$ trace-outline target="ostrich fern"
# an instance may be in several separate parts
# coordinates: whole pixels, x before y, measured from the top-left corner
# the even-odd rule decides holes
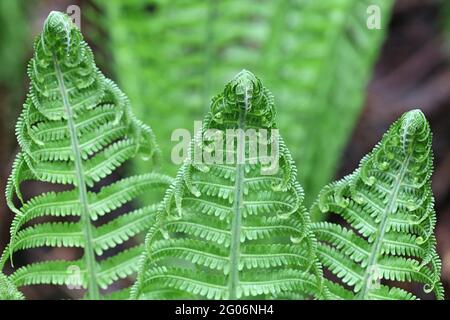
[[[36,38],[34,55],[29,64],[30,90],[16,127],[17,138],[21,149],[16,158],[7,184],[6,195],[8,205],[15,214],[11,229],[10,243],[0,262],[1,267],[16,251],[42,247],[75,247],[84,249],[83,258],[75,261],[59,260],[43,261],[23,266],[9,275],[9,281],[16,286],[40,284],[69,285],[80,285],[88,289],[88,298],[99,299],[99,288],[104,289],[118,279],[124,278],[136,271],[136,263],[141,251],[141,245],[120,252],[109,258],[98,260],[107,250],[114,248],[147,229],[152,224],[154,205],[131,211],[99,226],[92,223],[100,217],[108,215],[150,188],[163,187],[170,184],[171,178],[153,173],[121,179],[114,183],[104,179],[125,162],[138,154],[149,159],[158,155],[158,149],[151,129],[135,118],[131,111],[127,98],[112,81],[105,78],[95,65],[91,51],[84,41],[80,32],[67,16],[58,12],[51,12],[45,22],[42,34]],[[56,185],[69,185],[73,187],[43,193],[26,200],[20,191],[21,183],[31,180],[45,182]],[[75,267],[79,271],[80,279],[75,279],[69,270]],[[15,194],[22,204],[17,208],[14,203]],[[99,189],[99,182],[105,185]]]
[[[278,152],[279,170],[271,176],[261,172],[266,169],[259,159],[250,158],[243,131],[239,131],[233,139],[237,142],[231,151],[222,144],[214,153],[232,152],[237,158],[246,160],[223,163],[201,164],[197,162],[193,151],[197,146],[203,151],[210,150],[211,144],[200,139],[198,134],[192,142],[190,154],[179,171],[176,180],[168,190],[158,213],[158,223],[151,227],[146,240],[146,251],[143,255],[138,279],[132,291],[132,297],[142,299],[181,298],[238,299],[250,298],[323,296],[321,270],[315,255],[315,241],[310,229],[309,216],[302,204],[304,192],[296,180],[296,168],[281,137],[273,134],[267,140],[272,152]],[[204,120],[201,136],[211,129],[223,134],[229,129],[264,129],[268,130],[276,128],[274,100],[271,94],[252,73],[244,70],[239,73],[212,102],[211,107]]]
[[[172,1],[154,0],[119,0],[103,1],[93,0],[105,14],[99,17],[97,12],[91,12],[91,21],[104,29],[110,40],[117,79],[129,95],[138,115],[145,121],[157,118],[168,118],[163,122],[153,124],[153,128],[160,139],[162,149],[168,158],[172,146],[170,138],[174,128],[190,128],[194,120],[199,119],[208,105],[212,94],[219,91],[223,83],[244,67],[248,68],[263,77],[283,107],[278,122],[296,163],[302,167],[299,179],[306,192],[305,204],[310,205],[324,184],[331,180],[340,155],[363,103],[365,88],[384,36],[394,0],[295,0],[291,1],[255,0],[240,1],[234,0],[176,0]],[[370,30],[366,25],[369,18],[368,8],[375,5],[380,9],[381,29]],[[175,172],[175,165],[165,165],[168,172]],[[345,118],[335,121],[339,114],[346,114]],[[98,37],[98,44],[105,44],[103,37]]]
[[[431,187],[432,157],[430,128],[422,112],[417,109],[404,114],[399,120],[394,123],[374,150],[362,160],[359,169],[347,177],[324,188],[311,210],[334,213],[343,218],[349,226],[340,226],[332,223],[324,222],[314,224],[313,229],[319,242],[317,252],[323,265],[341,280],[335,283],[329,282],[329,288],[335,298],[355,299],[415,299],[414,295],[407,291],[388,284],[385,280],[423,283],[425,292],[433,292],[438,299],[443,299],[443,290],[440,280],[441,263],[436,251],[436,240],[434,234],[435,219],[434,202]]]

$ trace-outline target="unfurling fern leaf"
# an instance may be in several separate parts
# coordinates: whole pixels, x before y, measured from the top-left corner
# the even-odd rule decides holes
[[[435,224],[434,200],[431,189],[432,155],[431,145],[432,135],[428,123],[420,110],[414,110],[404,114],[399,120],[394,123],[374,150],[362,160],[359,169],[343,179],[324,188],[311,210],[335,213],[344,219],[349,226],[347,227],[325,222],[314,224],[313,228],[319,242],[317,250],[322,264],[340,279],[340,283],[329,283],[329,288],[335,298],[378,299],[415,299],[414,295],[403,289],[391,286],[385,281],[414,282],[423,283],[425,292],[433,292],[438,299],[443,299],[443,289],[440,280],[441,263],[436,251],[436,240],[433,233]]]
[[[213,99],[210,110],[204,119],[202,131],[192,140],[190,153],[178,173],[176,180],[168,190],[158,213],[158,223],[151,228],[147,236],[146,247],[137,281],[132,290],[132,297],[142,299],[167,298],[188,298],[237,299],[253,297],[323,297],[321,268],[315,256],[315,240],[310,228],[309,216],[302,204],[304,192],[296,180],[296,169],[290,154],[281,137],[270,129],[276,129],[274,100],[271,94],[252,73],[243,70],[226,86],[224,92]],[[259,153],[266,146],[279,164],[279,169],[269,172],[263,161],[263,154],[251,155],[251,145],[246,140],[247,129],[257,130]],[[230,140],[204,141],[201,137],[210,136],[225,137]],[[268,138],[259,140],[264,131],[268,130]],[[205,163],[206,154],[216,160]],[[203,154],[203,162],[199,161],[198,154]],[[222,159],[227,154],[227,160]]]
[[[132,113],[127,98],[114,83],[103,76],[95,65],[91,51],[83,40],[80,32],[65,14],[53,12],[47,17],[42,34],[35,41],[35,53],[29,65],[30,91],[17,125],[16,132],[21,151],[16,157],[6,191],[7,203],[15,215],[11,228],[10,244],[0,262],[1,267],[16,251],[40,247],[75,247],[85,249],[82,259],[75,261],[44,261],[23,266],[10,275],[11,282],[17,286],[37,284],[80,285],[88,288],[88,297],[94,299],[99,298],[99,288],[105,288],[118,279],[126,277],[136,271],[136,265],[142,246],[133,247],[106,259],[96,261],[106,250],[114,248],[147,229],[152,223],[154,206],[145,207],[119,216],[111,221],[95,227],[93,222],[102,216],[108,215],[150,188],[167,186],[172,181],[169,177],[153,173],[126,178],[98,189],[96,183],[108,176],[126,161],[139,154],[148,158],[154,158],[159,152],[151,129],[136,119]],[[47,192],[25,200],[20,191],[21,182],[32,180],[54,184],[71,185],[71,189]],[[17,208],[13,201],[16,194],[22,204]],[[73,268],[78,269],[79,279],[74,279]],[[43,222],[42,217],[52,218]],[[71,216],[80,218],[65,219]]]

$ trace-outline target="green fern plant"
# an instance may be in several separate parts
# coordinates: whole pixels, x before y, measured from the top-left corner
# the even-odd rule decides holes
[[[390,285],[385,281],[410,282],[423,283],[425,292],[434,292],[437,299],[443,299],[443,289],[440,280],[441,262],[436,252],[434,199],[431,191],[432,155],[431,145],[432,135],[424,114],[419,110],[414,110],[404,114],[399,120],[394,123],[378,145],[362,160],[359,168],[353,173],[339,181],[325,187],[311,210],[337,214],[346,222],[346,226],[325,222],[316,223],[312,226],[318,241],[317,253],[323,265],[339,278],[339,282],[328,281],[328,287],[334,298],[353,299],[412,299],[416,297],[406,290]]]
[[[10,243],[0,261],[0,270],[11,256],[17,251],[41,247],[83,248],[83,257],[77,261],[57,260],[42,261],[22,266],[9,276],[9,282],[18,287],[37,284],[80,285],[87,289],[89,299],[100,299],[100,288],[105,289],[115,281],[130,276],[135,270],[142,246],[137,246],[124,250],[117,247],[134,236],[145,231],[152,224],[154,205],[127,212],[117,217],[112,214],[150,188],[153,192],[170,184],[172,178],[154,173],[125,178],[113,183],[107,177],[126,161],[140,154],[148,159],[156,159],[159,151],[152,130],[135,118],[131,111],[128,99],[113,82],[105,78],[95,65],[91,51],[83,39],[81,33],[65,14],[52,11],[45,22],[42,34],[36,38],[34,55],[29,64],[28,73],[31,81],[29,93],[16,127],[17,138],[21,149],[14,162],[6,190],[7,204],[15,214],[11,229]],[[20,190],[21,184],[26,181],[40,181],[55,185],[54,191],[42,193],[25,200]],[[100,225],[94,225],[95,220],[111,214],[113,219]],[[71,270],[75,268],[79,271],[79,278],[73,277]],[[15,195],[20,201],[20,207],[14,204]],[[99,260],[108,251],[110,257]],[[58,185],[68,185],[62,191]]]
[[[389,0],[275,1],[271,0],[217,1],[112,0],[108,1],[94,1],[104,14],[100,18],[97,11],[91,11],[90,20],[108,34],[117,80],[129,95],[137,114],[145,121],[161,117],[168,121],[153,124],[153,128],[162,142],[161,147],[167,158],[165,169],[174,174],[176,167],[170,163],[171,134],[175,128],[191,128],[193,121],[200,119],[213,93],[219,92],[223,83],[240,71],[243,66],[262,76],[283,107],[278,122],[295,160],[302,168],[299,179],[306,192],[305,205],[310,206],[322,187],[332,179],[341,153],[363,104],[365,88],[384,36],[393,1]],[[370,30],[366,25],[369,18],[368,8],[375,5],[380,9],[381,29]],[[104,37],[98,37],[97,44],[105,44]],[[347,114],[339,121],[334,121],[340,114]]]
[[[212,142],[200,139],[210,130],[214,130],[216,135],[226,135],[227,129],[239,129],[270,130],[276,128],[274,99],[271,94],[252,73],[244,70],[228,83],[222,93],[213,99],[210,110],[204,119],[202,131],[191,142],[191,152],[178,173],[175,181],[168,190],[158,213],[158,223],[151,227],[146,240],[146,251],[143,255],[138,279],[132,290],[132,297],[141,299],[184,298],[234,299],[257,297],[295,298],[312,296],[321,297],[327,294],[322,289],[321,269],[315,256],[315,241],[310,229],[309,216],[302,204],[304,198],[302,189],[296,180],[296,167],[281,137],[271,134],[266,143],[279,159],[279,170],[271,175],[264,175],[265,166],[259,157],[253,159],[246,145],[244,133],[240,131],[233,138],[234,144],[231,150],[225,147],[225,143],[216,145],[217,149],[211,151]],[[205,163],[198,162],[194,152],[197,147],[202,152],[222,154],[229,152],[244,161]]]

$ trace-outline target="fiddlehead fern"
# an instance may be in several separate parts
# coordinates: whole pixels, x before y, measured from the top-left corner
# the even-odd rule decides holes
[[[151,228],[147,236],[146,251],[143,256],[138,280],[132,291],[132,297],[141,299],[182,298],[237,299],[253,297],[322,297],[321,270],[314,253],[315,241],[310,229],[309,216],[302,204],[304,192],[296,180],[296,167],[281,137],[271,129],[276,129],[274,100],[271,94],[252,73],[244,70],[239,73],[211,103],[211,108],[204,120],[202,130],[191,142],[191,152],[168,191],[158,213],[158,223]],[[268,172],[260,152],[256,157],[252,156],[250,144],[245,141],[253,128],[257,137],[266,130],[269,134],[261,145],[269,148],[279,164],[278,170]],[[232,129],[232,141],[206,141],[200,138],[207,136],[211,129],[214,136],[229,137]],[[198,152],[210,154],[220,160],[208,163],[198,161]],[[232,156],[231,161],[221,161],[225,155]]]
[[[45,261],[26,265],[18,269],[9,277],[14,285],[19,286],[36,284],[79,285],[88,289],[88,298],[98,299],[100,287],[104,289],[118,279],[124,278],[136,271],[136,262],[141,250],[139,246],[128,249],[108,258],[97,261],[108,249],[114,248],[147,229],[152,223],[155,206],[149,206],[125,213],[102,225],[94,227],[94,221],[125,205],[149,188],[166,186],[172,181],[169,177],[153,173],[125,178],[114,183],[102,181],[126,161],[138,155],[148,158],[155,158],[159,152],[151,129],[135,118],[131,111],[127,98],[113,82],[105,78],[95,65],[91,51],[83,39],[81,33],[65,14],[51,11],[44,25],[43,32],[36,38],[34,55],[29,64],[28,73],[31,81],[29,93],[16,127],[17,138],[21,149],[14,162],[6,190],[7,204],[15,214],[11,229],[11,241],[0,262],[1,267],[16,251],[42,247],[68,247],[83,248],[83,258],[75,261]],[[25,200],[21,192],[21,183],[31,180],[71,186],[64,191],[49,191]],[[79,271],[79,280],[71,277],[70,267],[76,267]],[[22,204],[17,208],[14,203],[15,194]]]
[[[323,265],[340,278],[340,283],[330,283],[329,288],[336,298],[377,299],[411,299],[416,298],[409,291],[387,285],[386,280],[423,283],[425,292],[433,292],[438,299],[443,299],[443,289],[440,280],[441,263],[436,251],[436,240],[433,232],[436,219],[434,209],[434,201],[431,189],[432,160],[431,139],[432,135],[428,123],[420,110],[414,110],[404,114],[399,120],[394,123],[378,145],[362,160],[359,168],[352,174],[324,188],[312,210],[334,213],[343,218],[349,226],[345,227],[326,222],[314,224],[313,228],[319,242],[318,254]]]

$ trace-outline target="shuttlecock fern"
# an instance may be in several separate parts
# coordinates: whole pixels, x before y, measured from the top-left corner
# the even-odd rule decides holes
[[[95,65],[91,51],[83,39],[81,33],[65,14],[52,11],[46,19],[42,34],[36,38],[34,56],[29,63],[30,91],[16,127],[17,138],[21,149],[14,162],[12,172],[7,185],[6,196],[8,205],[15,214],[12,224],[10,244],[1,260],[1,267],[16,251],[40,247],[75,247],[84,249],[83,258],[75,261],[57,260],[43,261],[23,266],[8,277],[15,286],[39,284],[79,285],[88,289],[88,298],[98,299],[100,288],[104,289],[118,279],[125,278],[136,270],[137,260],[141,252],[141,245],[118,253],[106,259],[99,259],[107,250],[114,248],[147,229],[152,223],[155,206],[149,206],[125,213],[99,226],[92,223],[100,217],[112,213],[150,188],[164,187],[171,183],[171,178],[154,173],[125,178],[111,184],[110,180],[102,182],[103,188],[96,183],[107,177],[126,161],[139,154],[148,159],[157,157],[158,149],[151,129],[135,118],[131,111],[127,98],[113,82],[105,78]],[[56,185],[69,185],[73,188],[57,188],[53,191],[43,193],[26,200],[20,191],[21,183],[30,180],[40,181]],[[15,194],[22,204],[17,208],[14,203]],[[72,275],[75,269],[78,276]]]
[[[325,222],[314,224],[313,228],[319,242],[317,250],[322,264],[341,280],[328,286],[335,298],[378,299],[413,299],[416,297],[406,290],[392,286],[385,281],[412,282],[423,283],[425,292],[433,292],[438,299],[443,299],[443,292],[440,276],[441,263],[436,251],[436,240],[433,232],[435,224],[434,200],[431,189],[432,157],[431,143],[432,135],[428,123],[420,110],[414,110],[404,114],[399,120],[394,123],[378,145],[362,160],[359,168],[352,174],[324,188],[311,211],[333,212],[343,218],[349,226],[342,226]]]
[[[158,223],[150,228],[138,279],[132,291],[132,297],[142,299],[183,298],[236,299],[255,297],[320,297],[325,294],[321,289],[322,280],[320,267],[315,256],[315,241],[310,229],[309,216],[302,204],[304,192],[296,180],[296,169],[290,154],[281,137],[270,130],[276,128],[274,100],[271,94],[252,73],[244,70],[239,73],[212,102],[210,111],[205,117],[202,130],[192,141],[190,154],[178,173],[176,180],[168,190],[158,213]],[[260,154],[254,158],[249,150],[244,133],[246,129],[267,130],[271,133],[264,141],[279,163],[279,169],[269,174]],[[196,150],[213,156],[231,154],[235,161],[207,163],[197,161]],[[231,144],[206,141],[202,139],[211,129],[216,137],[229,135],[228,130],[238,130]]]

